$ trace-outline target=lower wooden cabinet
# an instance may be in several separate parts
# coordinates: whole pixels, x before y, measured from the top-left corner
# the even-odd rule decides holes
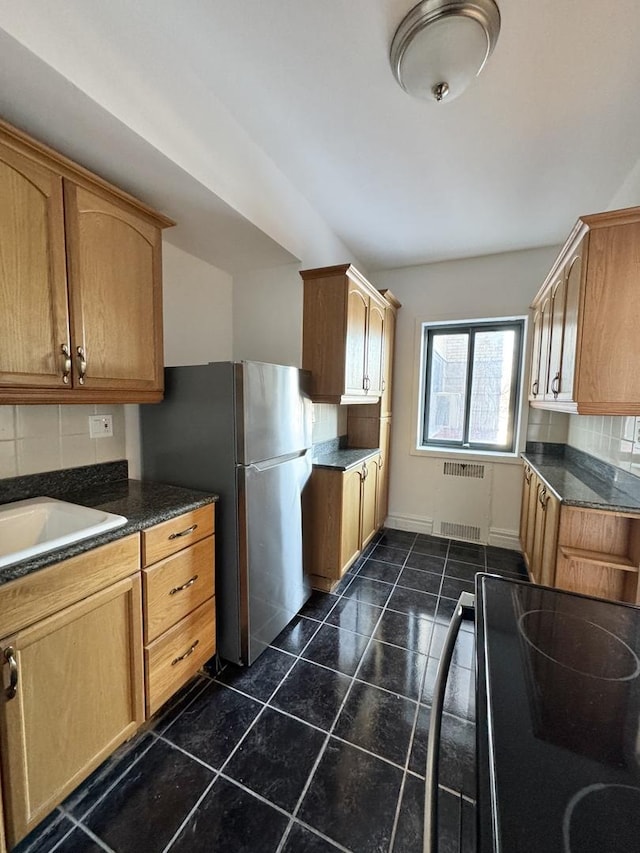
[[[309,482],[303,494],[303,535],[305,570],[309,576],[312,586],[325,591],[332,589],[377,531],[377,512],[378,478],[380,458],[377,454],[356,467],[343,471],[338,469],[314,468]]]
[[[11,689],[11,675],[5,671],[5,689],[2,694],[0,725],[7,844],[10,848],[27,834],[119,745],[134,734],[144,720],[144,710],[140,579],[137,573],[3,639],[0,643],[4,662],[15,666],[15,695]]]
[[[521,510],[520,537],[523,553],[531,578],[534,582],[588,595],[635,604],[640,603],[640,516],[622,512],[605,511],[564,505],[550,490],[530,466],[525,465]]]
[[[146,714],[148,719],[216,653],[214,557],[214,505],[208,505],[143,531],[143,580],[144,602],[143,606]]]

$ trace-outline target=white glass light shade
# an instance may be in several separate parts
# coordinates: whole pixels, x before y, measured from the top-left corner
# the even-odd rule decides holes
[[[480,72],[493,49],[499,32],[500,20],[499,11],[493,0],[425,0],[411,10],[398,27],[391,46],[391,61],[394,73],[402,88],[410,94],[422,99],[450,101],[460,95]]]

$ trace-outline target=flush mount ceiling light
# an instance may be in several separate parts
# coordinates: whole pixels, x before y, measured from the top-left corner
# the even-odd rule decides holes
[[[420,98],[435,101],[452,100],[460,95],[481,71],[495,46],[500,29],[500,12],[494,0],[423,0],[408,13],[397,28],[391,45],[390,58],[394,74],[401,87],[410,94]]]

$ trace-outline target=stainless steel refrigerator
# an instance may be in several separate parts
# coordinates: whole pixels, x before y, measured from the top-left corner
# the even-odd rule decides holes
[[[219,493],[220,498],[216,508],[216,598],[218,650],[222,658],[249,666],[303,606],[311,591],[303,573],[302,550],[301,492],[311,473],[311,402],[307,392],[308,374],[292,367],[245,361],[167,368],[165,372],[165,400],[159,404],[141,406],[143,478]]]

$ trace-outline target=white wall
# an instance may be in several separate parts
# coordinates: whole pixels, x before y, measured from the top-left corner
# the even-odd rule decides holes
[[[442,457],[414,455],[416,441],[415,404],[417,394],[420,323],[427,321],[461,320],[491,317],[521,316],[528,314],[528,307],[557,254],[557,248],[552,247],[374,273],[371,277],[377,288],[389,288],[403,305],[398,314],[394,377],[389,520],[393,525],[430,532],[434,514],[443,507],[437,506],[438,496],[430,484],[442,465]],[[517,548],[521,483],[521,465],[516,459],[509,462],[493,463],[493,481],[489,523],[492,543]],[[450,509],[453,518],[456,508],[453,504]],[[460,490],[465,488],[465,481],[461,480]]]

